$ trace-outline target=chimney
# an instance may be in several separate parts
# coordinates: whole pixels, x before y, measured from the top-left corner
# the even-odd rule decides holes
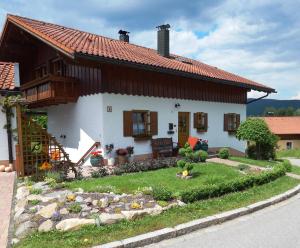
[[[155,27],[158,28],[157,37],[157,51],[160,55],[165,57],[169,57],[170,52],[169,45],[169,30],[170,26],[169,24],[166,24],[162,25]]]
[[[119,30],[118,34],[119,32],[119,40],[122,41],[130,43],[129,42],[129,34],[128,36],[129,32],[128,31],[120,30]]]

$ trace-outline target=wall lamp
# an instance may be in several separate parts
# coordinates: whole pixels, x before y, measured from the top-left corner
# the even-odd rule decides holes
[[[178,103],[176,103],[175,106],[175,108],[179,108],[181,105]]]

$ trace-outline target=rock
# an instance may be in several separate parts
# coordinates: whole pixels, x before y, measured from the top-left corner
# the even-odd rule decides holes
[[[83,197],[79,196],[78,195],[75,199],[76,202],[81,203],[83,202]]]
[[[38,231],[41,232],[47,232],[53,229],[53,222],[51,220],[47,220],[45,221],[38,227]]]
[[[25,197],[25,199],[18,200],[15,206],[15,212],[16,212],[21,209],[24,209],[28,203],[28,201]]]
[[[51,218],[51,217],[56,210],[58,206],[58,204],[57,203],[53,203],[51,204],[50,204],[44,207],[37,212],[38,215],[40,215],[45,218]]]
[[[115,203],[120,201],[120,197],[119,196],[115,196],[113,199],[113,203],[114,201]]]
[[[11,167],[6,167],[5,170],[5,172],[12,172],[13,171]]]
[[[16,237],[19,238],[23,238],[35,230],[33,228],[37,227],[36,226],[36,223],[30,221],[26,221],[26,222],[20,224],[17,228],[15,232]]]
[[[63,198],[65,199],[67,195],[72,193],[71,191],[67,190],[58,190],[60,191],[56,191],[49,193],[45,194],[44,197],[59,198]]]
[[[25,186],[23,186],[17,189],[16,199],[19,200],[26,198],[30,193],[28,188]]]
[[[42,207],[39,205],[31,207],[30,206],[29,210],[31,213],[35,213],[39,211]]]
[[[179,200],[177,200],[178,207],[179,205],[181,207],[186,205],[187,204]]]
[[[29,195],[28,197],[27,195],[27,200],[30,201],[34,200],[38,200],[45,203],[46,202],[48,202],[55,199],[54,197],[45,197],[41,195]]]
[[[88,197],[88,198],[83,201],[87,203],[92,203],[92,201],[91,197]]]
[[[80,211],[86,212],[91,210],[92,208],[88,206],[84,205],[82,205],[82,210]]]
[[[130,220],[134,220],[138,218],[142,217],[146,215],[156,215],[160,214],[163,210],[163,208],[158,205],[154,208],[149,208],[141,210],[120,211],[122,212],[120,213],[124,215],[126,219]]]
[[[38,189],[43,189],[46,184],[47,186],[47,182],[41,181],[43,182],[39,182],[32,185],[33,188]]]
[[[11,242],[12,246],[13,245],[17,244],[20,240],[16,238],[13,238]]]
[[[93,209],[89,212],[92,213],[90,214],[97,213],[100,211],[98,209]]]
[[[83,218],[88,216],[89,214],[89,212],[81,212],[80,216],[81,214],[81,218],[82,216]]]
[[[97,206],[98,204],[98,200],[93,200],[92,203],[93,206]]]
[[[101,213],[99,216],[100,222],[104,224],[112,224],[117,222],[125,218],[125,216],[121,214],[115,214]]]
[[[60,211],[61,216],[62,215],[65,215],[69,213],[70,212],[66,209],[68,208],[62,208]]]
[[[84,193],[84,190],[81,188],[77,188],[75,192],[76,193]]]
[[[98,201],[98,206],[102,208],[104,208],[108,207],[109,203],[109,201],[107,197],[103,198]]]
[[[95,224],[95,220],[93,219],[86,219],[74,218],[70,218],[72,219],[67,219],[63,220],[56,225],[56,228],[57,230],[66,231],[73,229],[76,229],[82,226],[87,225],[93,225]]]
[[[0,172],[5,172],[5,170],[6,166],[4,165],[0,165]]]
[[[19,208],[17,212],[16,210],[14,217],[14,220],[17,220],[25,210],[25,208]]]
[[[22,214],[18,217],[15,219],[15,224],[19,225],[19,224],[27,221],[31,219],[31,215],[26,213],[25,213],[23,214]]]

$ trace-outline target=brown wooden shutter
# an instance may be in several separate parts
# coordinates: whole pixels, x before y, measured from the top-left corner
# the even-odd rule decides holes
[[[129,137],[133,136],[133,126],[132,115],[132,111],[123,111],[123,133],[124,137]]]
[[[150,112],[150,125],[151,135],[157,135],[158,133],[158,113],[156,112]]]
[[[228,131],[228,114],[224,114],[224,131]]]
[[[193,115],[194,121],[193,119],[194,127],[195,128],[197,129],[198,128],[197,121],[198,117],[198,113],[194,113]]]
[[[237,130],[240,125],[240,114],[236,114],[236,126]]]
[[[204,113],[205,121],[205,131],[209,130],[208,129],[208,113]]]

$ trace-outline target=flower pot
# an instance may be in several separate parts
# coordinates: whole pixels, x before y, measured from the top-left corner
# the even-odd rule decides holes
[[[101,157],[90,157],[90,162],[93,167],[100,167],[102,163],[103,158]]]
[[[108,166],[113,166],[115,163],[115,159],[112,157],[111,157],[107,159],[107,162]]]

